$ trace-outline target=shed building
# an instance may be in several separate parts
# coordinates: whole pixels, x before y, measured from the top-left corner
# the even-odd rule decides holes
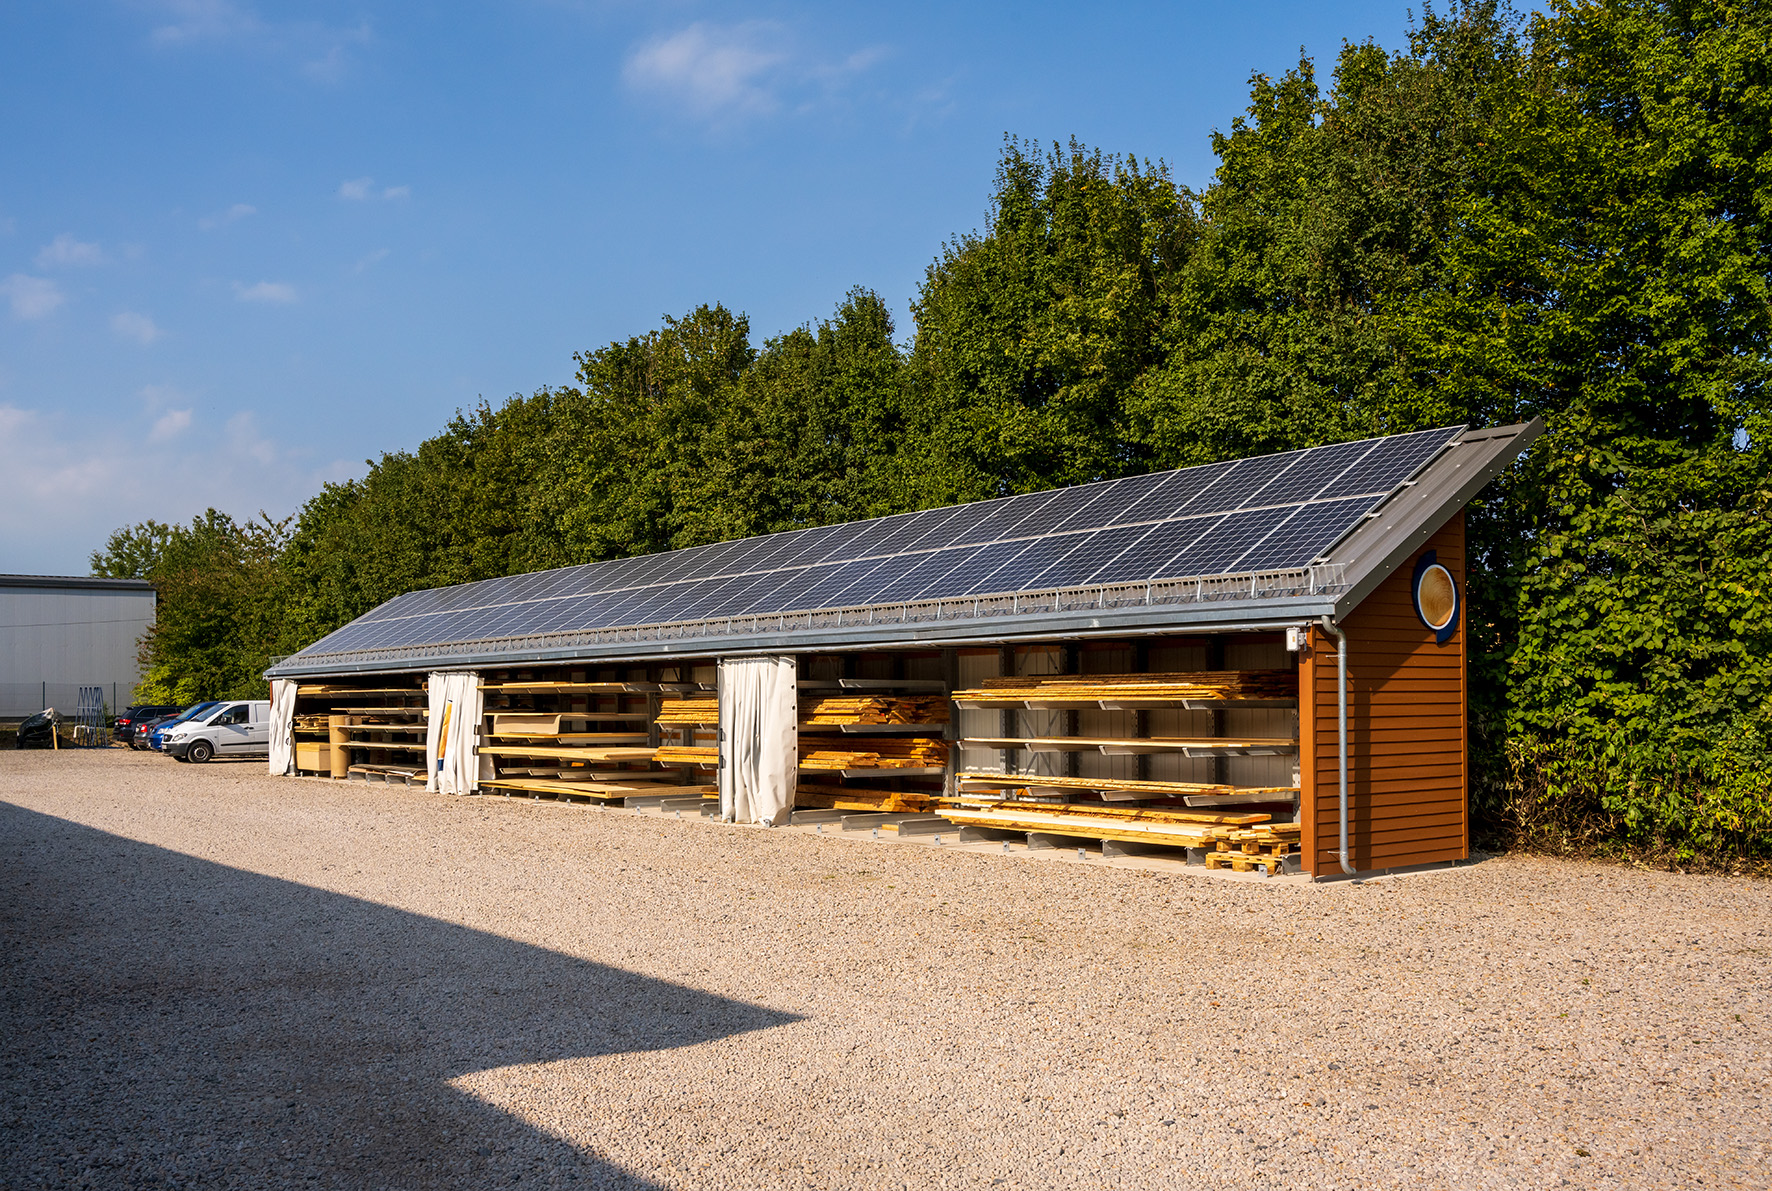
[[[156,618],[156,591],[144,580],[60,576],[0,575],[0,719],[19,719],[51,706],[73,717],[84,703],[114,712],[127,703],[140,676],[138,653],[140,639]]]
[[[1442,428],[410,593],[382,605],[273,667],[274,772],[424,782],[432,789],[604,801],[665,800],[743,822],[872,815],[868,822],[1043,843],[1095,840],[1108,850],[1179,849],[1207,865],[1337,875],[1442,863],[1468,857],[1464,506],[1541,432],[1537,422],[1491,429]]]

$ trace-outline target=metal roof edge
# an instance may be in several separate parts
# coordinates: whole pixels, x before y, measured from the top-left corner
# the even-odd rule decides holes
[[[1344,566],[1345,587],[1333,600],[1337,620],[1360,605],[1400,565],[1518,457],[1545,430],[1543,418],[1534,418],[1529,422],[1464,432],[1403,491],[1384,504],[1333,551],[1328,561]]]
[[[791,653],[838,649],[930,648],[991,644],[1000,641],[1091,636],[1145,636],[1174,632],[1278,630],[1334,612],[1333,599],[1324,594],[1088,609],[1054,613],[983,616],[972,619],[837,627],[819,630],[695,637],[676,640],[644,640],[594,647],[580,645],[456,654],[414,652],[414,656],[353,662],[316,660],[298,665],[282,663],[264,671],[266,678],[296,678],[353,673],[380,673],[518,666],[559,661],[619,662],[764,653]]]
[[[0,574],[0,589],[45,588],[67,590],[89,589],[119,592],[157,592],[152,582],[144,579],[85,576],[72,576]]]

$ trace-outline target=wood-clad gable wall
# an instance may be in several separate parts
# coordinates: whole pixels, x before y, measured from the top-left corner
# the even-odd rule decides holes
[[[1349,833],[1352,864],[1362,872],[1468,858],[1469,848],[1466,693],[1464,520],[1462,511],[1412,555],[1341,624],[1348,637]],[[1304,823],[1303,853],[1313,875],[1339,875],[1336,641],[1318,626],[1312,626],[1307,656],[1301,660],[1301,817]],[[1442,645],[1416,614],[1411,588],[1417,559],[1431,549],[1453,577],[1461,600],[1454,634]]]

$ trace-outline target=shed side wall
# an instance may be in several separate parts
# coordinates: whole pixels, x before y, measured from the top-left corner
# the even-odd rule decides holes
[[[1349,832],[1353,866],[1360,872],[1468,858],[1468,818],[1464,521],[1461,511],[1342,622],[1349,639]],[[1300,673],[1310,692],[1301,702],[1301,716],[1310,716],[1311,726],[1301,733],[1301,747],[1314,759],[1301,810],[1309,820],[1304,844],[1314,875],[1338,874],[1339,824],[1335,640],[1319,628],[1312,627],[1310,664]],[[1411,590],[1415,560],[1431,549],[1457,582],[1461,605],[1456,631],[1443,646],[1415,613]]]

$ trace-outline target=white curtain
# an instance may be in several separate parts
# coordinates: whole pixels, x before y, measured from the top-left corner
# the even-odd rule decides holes
[[[719,782],[722,818],[728,822],[759,823],[769,827],[786,823],[792,810],[798,764],[796,665],[793,657],[721,659],[719,669],[719,711],[720,737]]]
[[[269,760],[269,773],[274,776],[286,776],[293,773],[295,760],[293,725],[297,688],[297,681],[282,679],[272,679],[271,686]]]
[[[480,764],[476,751],[483,701],[478,673],[434,672],[429,675],[429,712],[426,743],[427,771],[427,790],[459,795],[474,793]]]

